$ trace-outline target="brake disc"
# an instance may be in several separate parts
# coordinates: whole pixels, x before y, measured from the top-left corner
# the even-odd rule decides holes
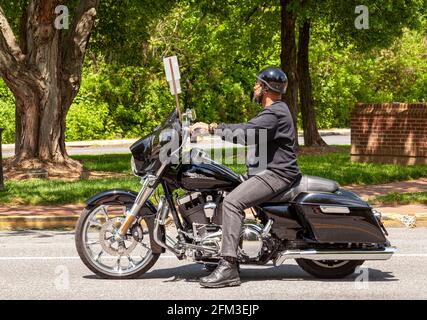
[[[142,235],[143,233],[141,227],[137,224],[132,229],[132,235],[125,235],[124,239],[120,240],[115,240],[115,234],[117,233],[118,227],[123,223],[123,218],[115,218],[108,221],[102,226],[99,236],[100,243],[104,251],[113,256],[118,256],[129,255],[134,250],[138,243],[138,242],[142,240]]]

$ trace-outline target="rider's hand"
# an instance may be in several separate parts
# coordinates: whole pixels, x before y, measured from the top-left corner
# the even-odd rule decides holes
[[[190,131],[192,134],[195,130],[199,129],[202,129],[208,132],[209,130],[209,125],[203,122],[198,122],[196,123],[191,126],[190,127]]]

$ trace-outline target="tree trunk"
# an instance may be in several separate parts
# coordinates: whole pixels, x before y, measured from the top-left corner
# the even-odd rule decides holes
[[[286,6],[292,1],[289,0],[281,0],[281,68],[287,75],[289,82],[287,91],[283,97],[283,101],[287,103],[293,116],[296,137],[298,137],[297,119],[298,115],[298,89],[297,66],[297,51],[295,39],[295,23],[296,19],[294,13],[291,11],[287,10]],[[298,146],[298,141],[295,142]]]
[[[55,8],[65,1],[55,0],[29,0],[25,12],[22,16],[19,44],[14,35],[0,6],[0,74],[16,98],[16,136],[15,157],[10,160],[8,165],[11,169],[24,171],[34,169],[46,169],[52,176],[66,174],[73,177],[82,173],[82,167],[80,163],[70,158],[67,154],[65,146],[65,121],[69,108],[79,89],[84,55],[94,23],[99,0],[81,0],[77,7],[72,28],[68,31],[59,30],[55,28]]]
[[[310,21],[305,21],[303,25],[299,29],[298,62],[298,69],[299,89],[304,136],[304,146],[325,146],[327,145],[318,132],[314,104],[314,100],[312,94],[312,86],[309,68],[309,50],[310,28]]]

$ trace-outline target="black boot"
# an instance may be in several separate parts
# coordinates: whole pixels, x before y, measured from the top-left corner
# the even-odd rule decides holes
[[[200,278],[200,285],[204,287],[214,288],[218,288],[230,286],[237,286],[241,284],[238,269],[237,262],[236,258],[222,258],[219,263],[216,269],[208,276]]]

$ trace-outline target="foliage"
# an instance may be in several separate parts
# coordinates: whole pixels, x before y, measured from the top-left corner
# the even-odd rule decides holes
[[[121,1],[101,0],[95,31],[92,36],[85,62],[81,89],[68,114],[66,137],[67,141],[140,137],[150,132],[172,109],[175,103],[164,77],[162,57],[176,54],[180,60],[183,92],[180,97],[183,107],[194,108],[200,121],[219,122],[244,122],[260,111],[259,107],[251,103],[251,95],[256,73],[267,65],[280,65],[280,9],[276,2],[269,0],[166,1],[130,0]],[[344,127],[349,126],[349,113],[356,102],[417,102],[427,100],[427,25],[424,11],[416,11],[426,0],[407,1],[401,0],[364,1],[370,10],[370,30],[358,30],[354,28],[356,1],[325,0],[316,2],[311,0],[307,11],[302,11],[298,1],[293,1],[293,10],[299,10],[299,23],[306,17],[312,20],[312,32],[310,46],[310,64],[317,117],[319,128]],[[4,141],[11,144],[14,140],[14,98],[0,79],[0,127],[5,127]],[[19,26],[19,14],[25,1],[10,1],[1,4],[15,29]],[[404,24],[413,29],[402,28]],[[75,5],[75,0],[69,3]]]
[[[87,65],[81,90],[70,110],[67,119],[67,140],[103,139],[122,138],[131,138],[145,135],[152,131],[173,108],[174,99],[169,92],[167,82],[160,77],[154,78],[148,70],[142,67],[120,67],[116,65],[108,65],[101,61],[96,62],[92,62]]]
[[[396,40],[389,49],[373,49],[363,53],[357,52],[352,45],[342,48],[338,48],[333,44],[323,39],[325,30],[317,26],[317,30],[311,43],[311,71],[313,78],[313,90],[316,103],[319,128],[349,127],[349,114],[353,106],[358,102],[372,103],[393,102],[420,102],[427,101],[427,36],[421,32],[406,29],[401,37]]]
[[[14,142],[15,138],[14,139],[15,131],[15,115],[14,98],[12,94],[3,81],[0,78],[0,128],[4,129],[2,136],[3,143],[10,143]]]

